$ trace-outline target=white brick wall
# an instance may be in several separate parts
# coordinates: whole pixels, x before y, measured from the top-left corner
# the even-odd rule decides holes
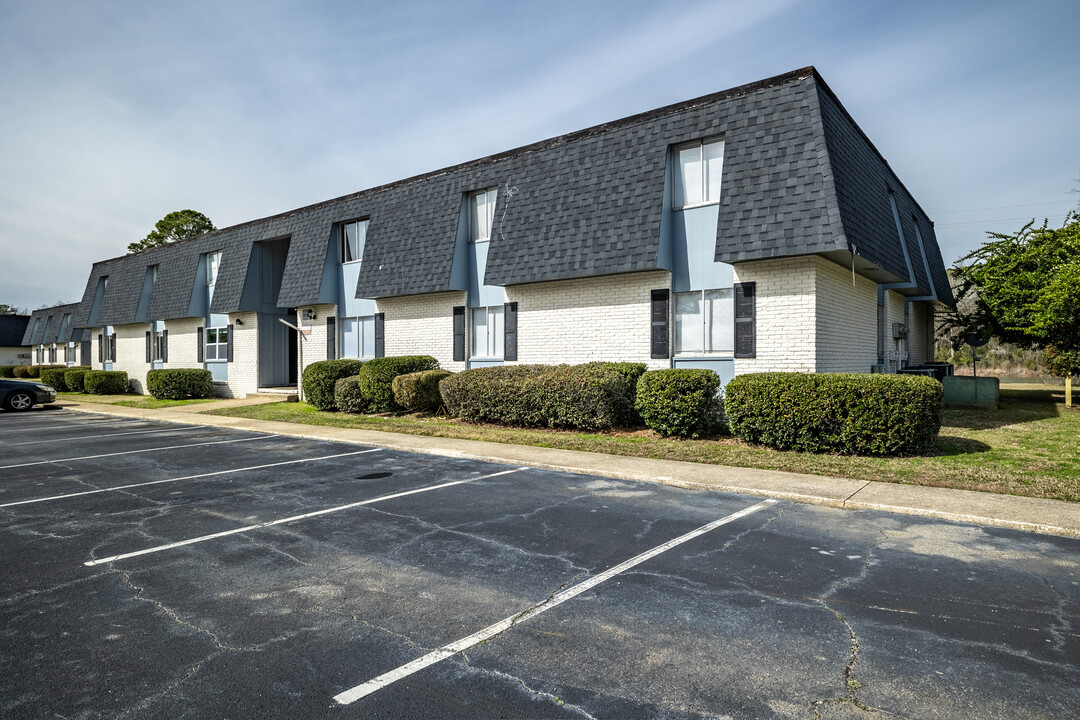
[[[168,346],[167,350],[168,362],[164,363],[163,368],[202,368],[203,364],[197,361],[198,328],[205,325],[205,320],[198,318],[184,318],[165,322],[165,327],[168,331]]]
[[[230,313],[228,322],[233,325],[233,362],[229,363],[227,384],[215,386],[215,393],[227,397],[243,397],[258,390],[258,318],[257,313]]]
[[[466,294],[462,292],[447,292],[377,300],[377,312],[384,312],[384,351],[386,356],[416,355],[420,354],[434,356],[444,370],[458,371],[466,369],[466,363],[453,361],[453,306],[466,305]]]
[[[327,360],[327,336],[326,317],[336,317],[337,311],[337,305],[315,305],[297,308],[298,318],[303,318],[306,311],[311,310],[315,316],[314,320],[300,320],[302,326],[311,329],[311,333],[302,339],[302,356],[300,360],[300,378],[307,366],[315,362]],[[340,335],[340,319],[335,322],[335,333]]]
[[[816,323],[815,318],[817,257],[797,257],[735,264],[735,282],[756,282],[756,358],[735,358],[735,375],[756,372],[784,371],[789,372],[812,372],[816,370]]]
[[[877,360],[877,286],[875,282],[859,275],[852,277],[851,268],[845,268],[823,258],[816,258],[816,289],[817,293],[816,316],[816,372],[869,372]]]
[[[127,372],[131,388],[136,392],[143,394],[147,393],[145,385],[147,372],[152,366],[146,362],[146,351],[145,334],[150,328],[149,323],[137,323],[127,325],[115,326],[114,331],[116,335],[116,356],[112,369]]]
[[[576,364],[595,361],[618,361],[645,362],[650,369],[669,368],[671,361],[650,359],[650,321],[651,289],[670,288],[670,273],[659,271],[574,280],[539,283],[506,288],[507,302],[518,302],[518,363],[565,363]]]

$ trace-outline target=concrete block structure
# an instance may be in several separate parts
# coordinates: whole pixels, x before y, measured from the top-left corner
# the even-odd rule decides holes
[[[94,264],[73,326],[88,329],[94,366],[126,370],[139,388],[152,367],[205,367],[212,372],[221,395],[240,396],[265,388],[294,386],[307,364],[327,358],[427,354],[449,370],[513,363],[577,363],[599,360],[644,362],[650,368],[712,368],[726,381],[737,374],[778,370],[808,372],[890,372],[931,359],[934,308],[954,304],[930,219],[814,69],[804,69],[175,243]]]

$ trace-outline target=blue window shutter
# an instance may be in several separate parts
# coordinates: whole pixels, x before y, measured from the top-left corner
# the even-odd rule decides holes
[[[202,363],[204,362],[204,354],[205,332],[203,327],[197,327],[197,362]]]
[[[233,362],[233,345],[234,325],[230,323],[227,327],[227,362]]]
[[[465,314],[466,308],[463,306],[455,306],[453,309],[453,361],[465,361]]]
[[[98,338],[98,347],[99,351],[98,355],[99,357],[98,361],[102,363],[104,362],[104,335],[99,333]]]
[[[651,290],[651,330],[650,339],[651,351],[650,356],[654,359],[665,359],[670,357],[669,326],[669,315],[670,293],[669,289]]]
[[[756,358],[756,284],[752,282],[734,283],[735,307],[735,347],[734,358]]]
[[[384,313],[376,313],[374,316],[374,342],[375,346],[374,351],[375,357],[385,357],[384,342]]]
[[[168,330],[164,329],[162,332],[162,338],[161,359],[163,363],[168,361]]]
[[[511,361],[517,361],[517,316],[518,302],[509,302],[504,304],[504,360]]]
[[[330,316],[326,318],[326,329],[327,339],[326,356],[328,360],[336,359],[336,317]]]
[[[145,336],[145,351],[146,363],[152,363],[152,335],[151,331],[146,331]]]

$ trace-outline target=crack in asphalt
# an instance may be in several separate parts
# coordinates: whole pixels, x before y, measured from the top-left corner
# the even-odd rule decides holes
[[[155,701],[165,697],[178,687],[196,675],[203,665],[222,654],[223,650],[217,650],[204,658],[194,665],[181,677],[169,685],[158,692],[144,698],[135,705],[123,711],[116,716],[117,720],[132,716],[133,713],[140,713],[145,710]]]
[[[860,645],[858,637],[853,628],[846,618],[829,604],[829,598],[843,587],[853,586],[865,578],[874,562],[874,553],[888,537],[883,530],[879,529],[880,537],[866,552],[862,566],[858,574],[852,577],[838,579],[829,585],[825,592],[812,599],[831,613],[844,627],[849,637],[850,647],[849,657],[842,674],[845,690],[844,694],[836,698],[815,700],[810,703],[814,720],[821,720],[820,708],[825,705],[849,703],[863,712],[873,713],[904,719],[901,715],[867,705],[859,698],[859,692],[862,688],[862,683],[856,678],[855,669],[859,659]]]
[[[395,548],[388,556],[392,557],[397,556],[402,550],[440,533],[456,535],[487,545],[492,545],[505,550],[528,557],[556,560],[567,565],[570,569],[587,574],[591,572],[589,569],[578,565],[568,558],[558,554],[534,552],[499,540],[456,529],[468,525],[446,527],[414,516],[395,513],[368,506],[366,510],[390,517],[412,521],[424,528],[428,528],[427,532],[422,533]]]
[[[135,593],[133,599],[151,604],[165,615],[178,624],[193,631],[207,636],[219,650],[228,651],[245,651],[245,648],[227,645],[213,632],[205,628],[200,627],[184,620],[174,611],[159,601],[143,596],[145,588],[135,585],[131,580],[130,571],[117,569],[110,570],[119,575],[124,583]]]
[[[528,686],[523,679],[505,672],[478,667],[472,664],[465,652],[460,652],[464,667],[471,672],[478,673],[516,683],[525,691],[533,696],[546,699],[589,720],[597,720],[595,717],[579,706],[568,702],[556,695],[542,690],[537,690]]]

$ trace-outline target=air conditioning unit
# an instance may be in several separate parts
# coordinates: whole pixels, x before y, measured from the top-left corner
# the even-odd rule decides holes
[[[901,339],[907,336],[907,326],[903,323],[892,323],[892,335],[893,339]]]

